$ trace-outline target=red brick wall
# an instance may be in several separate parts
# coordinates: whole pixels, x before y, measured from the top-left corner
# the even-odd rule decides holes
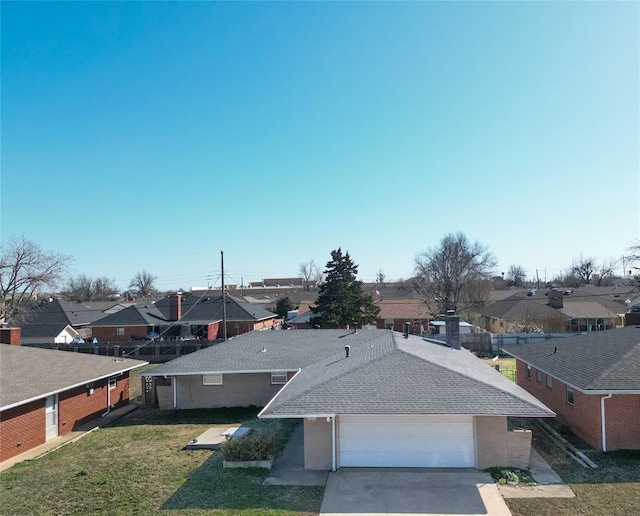
[[[605,412],[607,423],[606,430],[607,448],[609,452],[618,449],[640,449],[640,395],[636,394],[615,395],[610,399],[605,400]]]
[[[59,394],[58,420],[59,424],[59,434],[62,435],[74,430],[91,421],[98,418],[107,410],[108,380],[106,379],[94,384],[92,394],[83,386]],[[129,397],[129,372],[116,377],[116,387],[110,391],[110,399],[112,408],[118,408],[127,404]]]
[[[547,386],[547,374],[541,373],[541,382],[537,382],[537,371],[535,367],[531,367],[531,380],[526,379],[526,364],[517,359],[517,384],[532,394],[550,408],[557,414],[557,420],[562,424],[571,427],[573,432],[595,449],[601,450],[600,395],[586,395],[574,389],[574,405],[567,404],[567,385],[553,377],[551,390]]]
[[[145,337],[149,330],[147,326],[124,326],[124,335],[117,335],[117,327],[92,327],[92,336],[97,338],[99,342],[117,342],[130,341],[134,337],[141,338]]]
[[[0,461],[6,460],[35,447],[42,444],[46,441],[45,424],[45,400],[42,399],[4,411],[0,413]]]

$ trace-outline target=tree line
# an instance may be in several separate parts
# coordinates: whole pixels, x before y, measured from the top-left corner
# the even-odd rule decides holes
[[[444,314],[451,310],[461,313],[478,309],[486,302],[494,280],[497,260],[486,244],[469,240],[463,232],[446,234],[437,244],[419,253],[415,260],[415,276],[406,282],[418,298],[422,298],[432,314]],[[42,249],[40,245],[23,237],[10,237],[0,245],[0,320],[13,316],[32,301],[37,294],[53,290],[63,285],[61,294],[73,301],[93,301],[113,298],[117,293],[115,280],[102,276],[93,278],[82,274],[68,277],[71,256]],[[299,270],[306,290],[310,290],[312,285],[318,285],[318,298],[313,310],[312,324],[322,327],[343,327],[355,322],[362,325],[375,321],[379,310],[370,295],[363,292],[362,282],[357,279],[358,267],[349,254],[339,249],[333,250],[323,272],[312,260],[302,263]],[[581,256],[573,261],[564,273],[552,280],[563,286],[575,286],[594,283],[599,284],[612,275],[617,262],[612,260],[598,262],[594,258]],[[157,293],[155,285],[157,277],[143,269],[135,275],[129,284],[129,294],[133,297],[148,297]],[[515,264],[510,266],[501,279],[514,286],[526,286],[527,271],[521,266]],[[629,247],[625,265],[640,263],[640,241]],[[375,282],[382,287],[386,278],[380,269]],[[283,305],[278,308],[285,312],[293,307]]]

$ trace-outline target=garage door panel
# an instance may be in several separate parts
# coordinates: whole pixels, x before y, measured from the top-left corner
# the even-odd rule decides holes
[[[475,445],[472,416],[339,416],[339,442],[340,466],[347,467],[475,467]]]

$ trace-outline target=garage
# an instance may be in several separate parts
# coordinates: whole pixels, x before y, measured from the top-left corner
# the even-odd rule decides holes
[[[475,446],[473,416],[461,415],[343,415],[338,417],[339,429],[339,463],[341,467],[475,467]]]

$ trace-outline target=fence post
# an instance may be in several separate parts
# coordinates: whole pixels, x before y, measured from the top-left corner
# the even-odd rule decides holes
[[[177,344],[176,345],[176,350],[175,355],[176,353],[176,358],[181,356],[181,344],[179,343]]]
[[[155,350],[153,351],[155,351],[154,355],[156,360],[159,361],[160,357],[160,348],[158,344],[155,344],[154,346]]]

